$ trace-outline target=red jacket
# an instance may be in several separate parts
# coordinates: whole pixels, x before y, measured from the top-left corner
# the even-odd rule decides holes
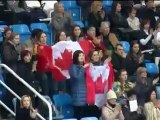
[[[40,44],[37,44],[37,53],[36,57],[37,63],[37,71],[44,72],[51,72],[51,68],[53,67],[52,60],[52,50],[51,46],[44,45]]]

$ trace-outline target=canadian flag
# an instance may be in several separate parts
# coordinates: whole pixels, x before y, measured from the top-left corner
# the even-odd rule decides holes
[[[48,61],[50,68],[50,69],[53,73],[54,79],[57,80],[62,80],[69,79],[70,77],[69,72],[69,68],[72,63],[72,59],[73,53],[77,50],[82,50],[87,58],[88,56],[89,51],[93,49],[95,47],[92,43],[91,41],[86,41],[84,40],[79,42],[67,41],[61,41],[50,47],[49,46],[45,47],[47,48],[43,47],[43,62],[44,62]],[[86,78],[87,92],[87,100],[86,100],[88,104],[96,104],[96,95],[101,94],[105,95],[104,94],[105,92],[112,88],[112,84],[114,79],[113,68],[112,70],[112,65],[113,64],[109,63],[108,64],[100,66],[96,66],[90,65],[90,66],[86,68]]]
[[[52,47],[53,64],[59,69],[62,75],[62,76],[66,76],[64,77],[68,79],[70,78],[69,71],[68,71],[70,66],[72,63],[72,58],[73,54],[76,50],[80,50],[83,51],[79,43],[78,42],[68,41],[62,41],[60,42],[59,42],[53,46]],[[57,75],[56,72],[54,76],[55,78],[55,79],[59,80],[59,78],[55,75]]]

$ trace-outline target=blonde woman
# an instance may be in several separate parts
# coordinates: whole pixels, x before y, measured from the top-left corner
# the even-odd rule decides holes
[[[144,104],[144,108],[146,119],[147,120],[160,120],[160,101],[158,100],[157,99],[156,93],[154,89],[150,90],[150,91],[146,93],[146,103]]]
[[[104,21],[105,16],[105,12],[103,10],[102,6],[102,2],[100,1],[94,1],[91,5],[91,9],[90,13],[88,17],[88,22],[89,26],[93,26],[97,29],[96,30],[97,33],[95,34],[99,35],[99,28],[102,21]]]
[[[22,96],[22,98],[20,102],[20,109],[17,111],[16,116],[16,120],[35,120],[36,116],[37,110],[33,109],[32,104],[31,97],[27,95],[23,95],[25,96]]]

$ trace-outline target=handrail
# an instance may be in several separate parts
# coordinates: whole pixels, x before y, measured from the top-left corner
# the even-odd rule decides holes
[[[49,111],[49,120],[52,120],[52,111],[51,104],[40,94],[33,88],[25,81],[21,78],[11,69],[6,65],[4,64],[0,64],[0,67],[3,67],[4,68],[8,71],[22,83],[28,88],[36,95],[45,103],[47,104]]]
[[[0,84],[3,86],[10,92],[17,98],[20,100],[21,100],[21,97],[18,95],[12,90],[11,91],[11,87],[10,89],[4,82],[0,80]],[[45,120],[44,116],[43,118],[38,112],[37,115],[37,116],[43,120]],[[11,112],[12,115],[12,111],[8,110],[8,107],[7,109],[4,105],[3,107],[4,107],[10,112]],[[16,115],[15,113],[14,117]]]
[[[16,94],[12,89],[11,91],[11,87],[10,89],[5,83],[2,83],[4,82],[0,80],[0,84],[3,86],[10,92],[17,98],[20,100],[21,100],[21,97]]]
[[[0,104],[5,108],[14,116],[16,116],[16,114],[7,106],[0,100]]]

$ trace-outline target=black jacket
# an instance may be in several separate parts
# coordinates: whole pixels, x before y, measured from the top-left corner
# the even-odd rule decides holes
[[[32,119],[30,116],[30,109],[22,108],[21,108],[17,111],[16,116],[16,120],[34,120],[36,119]]]

